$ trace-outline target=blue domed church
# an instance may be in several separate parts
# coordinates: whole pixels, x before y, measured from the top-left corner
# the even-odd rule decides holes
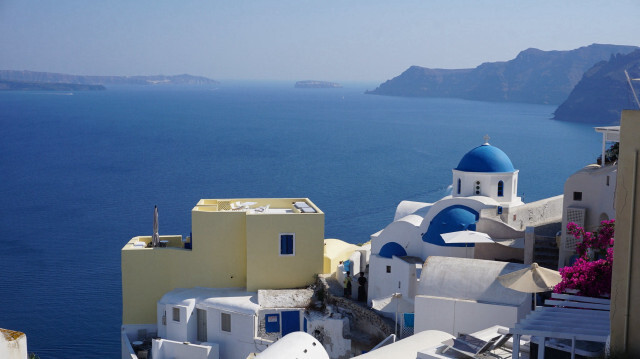
[[[398,205],[393,222],[371,236],[371,252],[369,262],[369,283],[368,300],[385,297],[398,292],[407,300],[412,300],[415,296],[423,263],[431,256],[441,256],[499,260],[522,260],[524,255],[524,231],[527,226],[533,226],[551,220],[557,220],[556,211],[548,210],[549,206],[562,206],[562,198],[553,198],[525,205],[517,195],[518,171],[506,153],[489,143],[485,136],[485,142],[467,152],[452,171],[451,194],[434,203],[403,201]],[[451,236],[463,231],[473,231],[472,235],[486,234],[495,242],[489,243],[477,243],[468,240],[451,242]]]

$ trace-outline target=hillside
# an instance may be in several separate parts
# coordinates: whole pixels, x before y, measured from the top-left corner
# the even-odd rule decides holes
[[[599,62],[586,72],[581,80],[575,87],[568,97],[566,101],[557,108],[554,114],[554,119],[563,121],[584,122],[598,125],[613,124],[619,124],[622,109],[638,109],[633,99],[631,90],[628,84],[624,70],[628,72],[631,78],[640,78],[640,49],[629,54],[612,56],[608,61]],[[633,81],[637,93],[640,86],[637,81]]]
[[[611,55],[619,53],[626,54],[639,48],[632,46],[593,44],[592,45],[568,51],[544,51],[532,48],[520,52],[515,59],[504,62],[485,63],[473,69],[434,69],[412,66],[400,75],[382,84],[367,94],[416,97],[451,97],[483,101],[522,102],[544,104],[561,104],[581,78],[584,72],[600,61],[609,59]]]
[[[106,89],[103,85],[89,85],[65,83],[40,83],[32,82],[12,81],[0,80],[0,91],[101,91]]]
[[[214,80],[199,76],[194,76],[185,74],[172,76],[159,75],[151,76],[94,76],[74,75],[44,72],[3,70],[0,70],[0,80],[37,83],[61,83],[91,85],[147,85],[168,84],[191,85],[206,85],[219,84]]]

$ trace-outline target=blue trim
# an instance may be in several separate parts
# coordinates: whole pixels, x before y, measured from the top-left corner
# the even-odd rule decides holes
[[[283,255],[292,255],[293,253],[293,235],[289,234],[284,234],[280,235],[280,254]]]
[[[441,211],[434,217],[429,225],[427,232],[423,235],[422,240],[428,243],[440,246],[453,247],[473,247],[475,244],[458,243],[450,244],[445,243],[440,234],[466,230],[476,230],[476,224],[479,218],[479,213],[469,207],[461,205],[455,205],[446,208]]]
[[[394,255],[399,257],[407,255],[406,250],[399,244],[395,242],[389,242],[384,245],[383,245],[378,254],[380,256],[386,258],[392,258]]]
[[[349,260],[345,260],[343,263],[343,267],[345,272],[347,272],[354,273],[352,272],[351,271],[351,261]]]
[[[282,335],[283,337],[288,334],[292,332],[300,331],[300,311],[295,310],[295,311],[281,311],[282,319]]]
[[[403,313],[404,319],[404,326],[408,328],[413,328],[414,326],[414,313]]]
[[[267,333],[271,333],[280,332],[280,315],[278,314],[266,314],[265,317],[265,330]]]
[[[498,189],[497,196],[499,197],[503,197],[504,195],[504,184],[502,180],[501,179],[498,183]]]

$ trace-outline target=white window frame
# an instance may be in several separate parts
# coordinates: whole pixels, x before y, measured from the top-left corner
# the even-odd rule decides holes
[[[296,238],[295,233],[291,233],[287,232],[288,233],[279,233],[278,240],[278,246],[279,250],[278,252],[279,256],[295,256],[296,250]],[[290,254],[283,254],[282,247],[282,236],[284,235],[291,235],[292,237],[292,253]]]

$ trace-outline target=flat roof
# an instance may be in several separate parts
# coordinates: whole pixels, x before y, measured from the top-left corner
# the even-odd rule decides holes
[[[620,140],[620,126],[602,126],[600,127],[594,127],[595,131],[603,134],[603,141],[610,142],[619,142]]]
[[[238,198],[234,199],[201,199],[192,210],[206,212],[244,212],[247,214],[310,214],[323,213],[312,201],[307,198]]]

